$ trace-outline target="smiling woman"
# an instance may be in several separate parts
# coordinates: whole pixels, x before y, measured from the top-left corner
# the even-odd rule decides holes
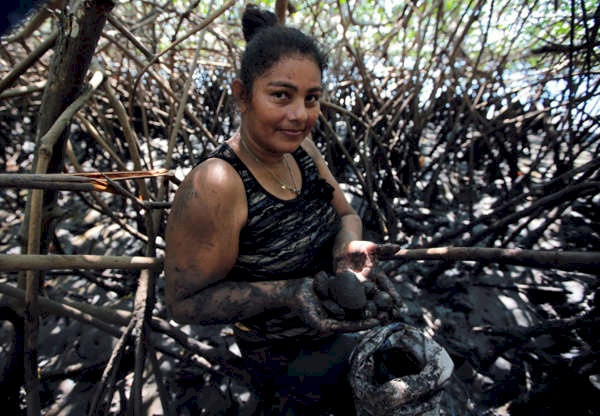
[[[239,102],[244,121],[237,136],[244,152],[256,162],[254,173],[260,177],[260,168],[264,168],[270,177],[259,179],[262,185],[272,193],[286,199],[292,191],[296,196],[301,194],[302,178],[300,168],[290,155],[304,140],[310,133],[315,124],[319,114],[320,74],[313,61],[297,56],[284,59],[255,81],[251,97],[245,97],[243,86],[240,81],[234,82],[233,91]],[[272,187],[279,184],[279,189]]]
[[[331,317],[321,304],[313,288],[313,277],[320,273],[331,274],[348,268],[351,259],[360,258],[365,260],[351,265],[355,273],[367,280],[377,245],[362,240],[362,224],[309,136],[319,116],[325,59],[313,40],[296,29],[280,25],[272,13],[248,5],[242,18],[247,47],[242,58],[239,78],[232,82],[232,91],[238,103],[241,119],[239,130],[189,173],[177,191],[167,225],[165,266],[167,304],[174,319],[182,323],[201,324],[231,324],[248,370],[260,394],[263,414],[306,414],[315,410],[336,410],[336,414],[353,414],[354,410],[347,375],[349,368],[348,357],[357,340],[350,334],[382,323],[379,319],[362,317],[352,321]],[[342,391],[347,394],[347,400],[338,400]]]

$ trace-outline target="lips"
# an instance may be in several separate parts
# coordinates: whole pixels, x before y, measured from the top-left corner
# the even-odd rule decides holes
[[[283,134],[294,137],[302,136],[302,138],[305,134],[305,129],[280,129],[280,132]]]

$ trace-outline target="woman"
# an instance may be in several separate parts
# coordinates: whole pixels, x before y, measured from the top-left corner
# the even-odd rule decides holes
[[[202,324],[233,323],[236,338],[255,383],[262,389],[261,394],[274,396],[265,405],[274,414],[286,414],[291,406],[301,412],[325,398],[327,389],[341,381],[346,370],[345,359],[354,344],[349,337],[338,334],[363,330],[379,324],[379,320],[341,321],[329,317],[320,306],[312,287],[313,277],[320,272],[332,273],[352,266],[355,272],[366,277],[378,253],[376,244],[362,240],[362,221],[349,204],[314,143],[308,138],[319,116],[319,101],[323,91],[321,76],[326,62],[312,39],[295,29],[278,25],[274,14],[248,5],[242,20],[247,46],[242,59],[239,79],[233,80],[232,91],[238,102],[241,118],[240,129],[208,158],[189,173],[177,191],[168,221],[165,265],[167,304],[174,319],[180,323]]]

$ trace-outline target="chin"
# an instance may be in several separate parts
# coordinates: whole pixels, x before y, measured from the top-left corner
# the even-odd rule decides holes
[[[295,149],[300,146],[303,141],[307,138],[308,135],[305,131],[301,134],[297,134],[280,133],[278,137],[281,137],[281,142],[282,147],[293,147],[295,151]]]

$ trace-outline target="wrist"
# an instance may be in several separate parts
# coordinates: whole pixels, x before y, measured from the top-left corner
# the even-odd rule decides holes
[[[272,307],[277,308],[293,309],[294,305],[296,302],[297,294],[300,288],[306,280],[311,278],[303,278],[280,281],[277,282],[271,297]]]
[[[348,235],[344,236],[339,235],[333,247],[333,259],[344,257],[348,252],[350,246],[355,239]]]

